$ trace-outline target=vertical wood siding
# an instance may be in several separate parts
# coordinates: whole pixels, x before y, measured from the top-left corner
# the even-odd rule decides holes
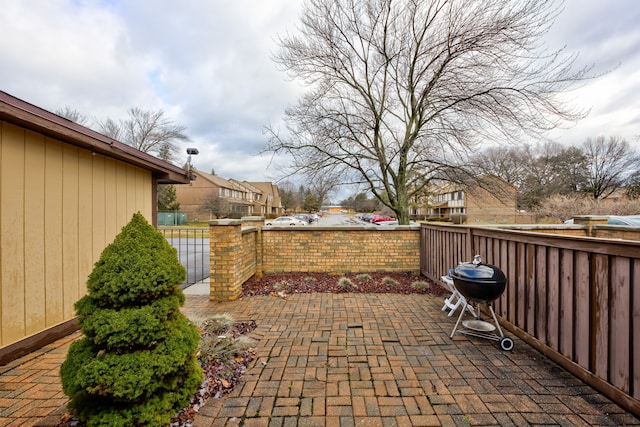
[[[459,262],[472,260],[472,254],[480,254],[486,263],[498,266],[508,278],[505,292],[493,303],[496,313],[510,330],[635,414],[640,415],[640,302],[640,244],[635,241],[614,240],[533,233],[500,229],[451,226],[422,225],[421,230],[421,273],[436,281]]]
[[[105,246],[110,243],[135,212],[140,211],[151,223],[152,207],[152,179],[150,172],[64,143],[4,122],[0,123],[0,348],[73,318],[75,314],[73,305],[86,291],[86,279]]]

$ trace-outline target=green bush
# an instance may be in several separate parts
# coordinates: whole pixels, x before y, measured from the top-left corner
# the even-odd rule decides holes
[[[75,303],[75,307],[83,337],[72,344],[60,371],[64,393],[70,398],[69,408],[75,417],[89,426],[166,426],[178,411],[188,405],[203,378],[203,372],[197,361],[196,353],[200,337],[197,328],[179,311],[185,298],[178,285],[185,279],[185,268],[178,262],[176,250],[140,214],[136,213],[110,245],[105,248],[88,279],[88,294]]]

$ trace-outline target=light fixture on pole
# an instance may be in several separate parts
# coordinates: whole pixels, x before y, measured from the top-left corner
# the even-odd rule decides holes
[[[198,155],[200,151],[196,148],[187,148],[188,160],[187,158],[188,171],[188,175],[190,180],[195,180],[195,176],[192,176],[191,171],[192,171],[192,167],[191,163],[192,155]]]

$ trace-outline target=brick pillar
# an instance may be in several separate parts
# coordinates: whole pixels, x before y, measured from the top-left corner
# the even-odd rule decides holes
[[[265,216],[246,216],[242,217],[243,227],[250,227],[255,226],[257,230],[256,235],[256,266],[255,277],[261,278],[263,274],[263,250],[262,229],[265,220]]]
[[[239,283],[238,274],[240,266],[241,260],[240,248],[242,244],[242,222],[238,220],[221,219],[209,221],[210,227],[210,300],[215,301],[228,301],[237,299],[242,293],[242,283]]]
[[[605,216],[583,215],[578,215],[574,216],[573,215],[574,223],[575,224],[583,225],[586,228],[585,235],[589,237],[595,237],[593,227],[597,225],[606,225],[608,222],[608,218]]]

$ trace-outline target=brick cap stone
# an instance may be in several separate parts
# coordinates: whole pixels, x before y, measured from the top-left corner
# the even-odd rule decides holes
[[[370,225],[326,226],[314,226],[316,225],[307,226],[271,225],[262,227],[266,230],[286,230],[299,232],[310,231],[308,232],[321,231],[382,231],[419,230],[421,225],[400,225],[382,226]]]
[[[216,220],[212,220],[208,221],[209,226],[210,225],[225,226],[233,226],[242,225],[242,221],[237,219],[218,219]]]
[[[243,221],[264,221],[266,217],[262,216],[244,216],[240,219]]]

